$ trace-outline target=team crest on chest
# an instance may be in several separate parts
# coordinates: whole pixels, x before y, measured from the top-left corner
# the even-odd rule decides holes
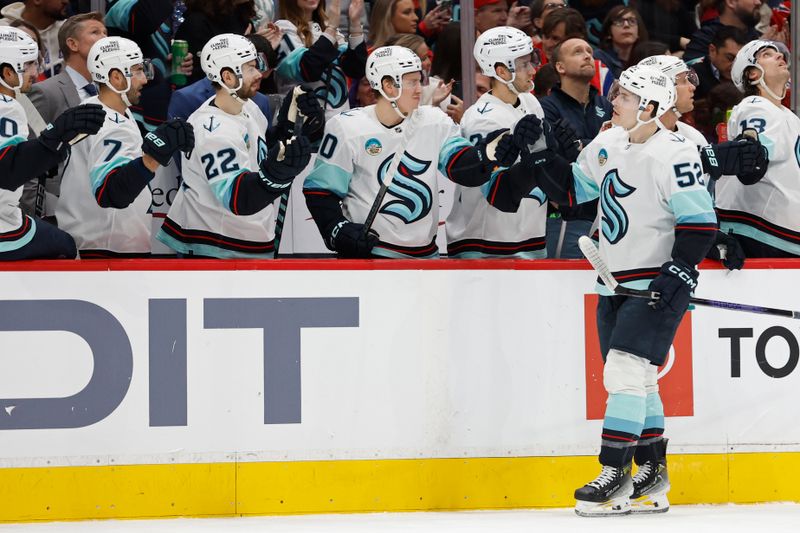
[[[375,156],[379,155],[382,151],[382,144],[377,138],[371,138],[366,141],[365,145],[365,149],[367,153],[371,156]]]
[[[606,150],[603,148],[599,151],[598,156],[598,162],[600,166],[602,166],[606,163],[608,159],[608,155]]]

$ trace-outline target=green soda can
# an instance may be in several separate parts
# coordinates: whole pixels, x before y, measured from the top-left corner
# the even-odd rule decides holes
[[[177,86],[185,86],[188,80],[187,76],[180,71],[180,66],[188,53],[188,42],[184,40],[173,40],[171,48],[172,56],[171,81]]]

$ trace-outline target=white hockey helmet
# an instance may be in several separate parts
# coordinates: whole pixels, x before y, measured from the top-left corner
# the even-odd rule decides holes
[[[518,92],[511,85],[516,78],[515,59],[531,54],[534,65],[538,67],[538,56],[534,51],[532,38],[519,29],[508,26],[499,26],[485,31],[477,38],[473,50],[473,54],[484,75],[494,78],[508,85],[514,93]],[[508,68],[512,75],[511,80],[504,80],[497,75],[495,68],[496,63],[502,64]]]
[[[233,96],[241,88],[243,75],[242,66],[247,63],[254,60],[259,62],[260,57],[253,43],[242,35],[228,33],[218,35],[209,40],[203,48],[201,54],[201,67],[209,80],[224,85],[222,81],[222,69],[230,69],[238,78],[238,84],[234,89],[228,88]],[[263,68],[259,63],[259,68]]]
[[[9,89],[14,90],[20,89],[24,82],[22,74],[25,72],[26,66],[32,62],[38,64],[39,58],[39,52],[37,43],[25,32],[22,29],[6,26],[0,27],[0,65],[5,64],[9,64],[17,72],[19,79],[17,87],[8,86],[0,76],[0,83]]]
[[[367,57],[366,68],[366,75],[371,87],[392,103],[394,110],[403,118],[407,117],[396,107],[396,101],[402,94],[402,78],[405,74],[417,72],[422,73],[421,61],[418,55],[408,48],[400,46],[384,46],[376,49]],[[391,98],[383,91],[382,80],[387,77],[391,78],[394,84],[399,90],[396,97]]]
[[[153,79],[154,71],[151,63],[144,59],[141,49],[134,41],[120,37],[105,37],[94,43],[90,49],[87,61],[87,66],[93,81],[105,85],[122,96],[125,102],[129,107],[126,94],[130,89],[134,66],[141,65],[148,80]],[[122,90],[117,89],[109,82],[112,70],[120,71],[126,79],[126,87]]]
[[[641,60],[637,65],[645,67],[654,67],[660,70],[670,78],[673,82],[677,83],[676,79],[679,74],[687,73],[687,81],[696,87],[699,85],[699,79],[696,72],[691,68],[679,57],[668,55],[654,55]]]
[[[754,40],[744,45],[737,54],[733,63],[731,71],[731,77],[734,84],[740,92],[744,92],[747,84],[753,85],[760,84],[773,97],[778,98],[766,85],[763,81],[764,73],[763,69],[757,62],[757,57],[759,53],[766,48],[771,48],[783,55],[786,61],[791,57],[787,48],[781,43],[765,40]],[[749,67],[754,67],[761,71],[761,75],[758,80],[754,82],[746,79],[746,72]]]
[[[677,99],[677,92],[674,83],[671,78],[660,70],[651,66],[644,66],[634,65],[622,72],[619,79],[615,81],[608,95],[608,100],[613,102],[619,93],[619,89],[623,88],[639,97],[638,110],[636,117],[637,125],[627,131],[631,132],[646,124],[656,122],[662,129],[666,129],[659,119],[663,114],[674,107]],[[652,101],[656,104],[654,117],[643,120],[640,115]]]

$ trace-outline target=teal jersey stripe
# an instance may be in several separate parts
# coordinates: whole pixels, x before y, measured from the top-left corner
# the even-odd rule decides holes
[[[95,197],[98,190],[103,184],[108,174],[113,170],[128,164],[131,160],[130,158],[122,156],[118,156],[100,166],[92,168],[90,172],[90,181],[92,193]]]
[[[628,281],[620,283],[620,285],[631,289],[642,290],[648,290],[650,284],[652,280],[646,279],[640,279],[638,280]],[[597,283],[595,287],[595,291],[599,294],[605,296],[610,296],[615,294],[607,288],[601,283]]]
[[[28,231],[20,237],[16,239],[0,243],[0,253],[13,251],[21,248],[28,244],[33,239],[36,232],[36,224],[35,219],[31,218],[31,225]]]
[[[628,433],[635,435],[640,435],[644,426],[644,418],[640,421],[629,420],[612,417],[611,418],[607,413],[603,422],[603,428],[607,428],[613,430]]]
[[[105,25],[108,27],[112,27],[127,31],[128,29],[130,18],[130,13],[133,8],[138,2],[138,0],[119,0],[105,13]]]
[[[711,197],[705,189],[698,189],[675,192],[670,198],[669,203],[678,224],[683,223],[716,223],[716,216],[714,212]]]
[[[622,393],[615,393],[609,395],[605,416],[617,419],[643,423],[645,416],[645,411],[646,397]]]
[[[800,245],[784,240],[776,236],[760,230],[752,226],[736,222],[732,222],[720,221],[720,230],[727,234],[731,229],[736,234],[748,237],[773,247],[795,255],[800,256]]]
[[[759,140],[763,146],[767,148],[768,153],[770,160],[773,160],[775,155],[775,144],[773,140],[767,136],[762,133],[758,134]]]
[[[577,163],[573,163],[572,168],[574,187],[576,199],[576,203],[584,203],[595,199],[599,197],[599,185],[590,177],[585,174]]]
[[[255,258],[266,259],[270,259],[274,258],[274,252],[259,254],[250,253],[246,254],[210,245],[197,244],[195,243],[190,244],[182,242],[165,233],[161,228],[156,235],[157,240],[158,240],[176,252],[188,255],[193,254],[219,258],[245,258],[250,259]]]
[[[237,177],[243,173],[251,172],[246,168],[241,168],[234,171],[222,174],[208,181],[208,183],[214,195],[222,204],[227,210],[230,210],[230,202],[233,192],[233,186]]]
[[[547,257],[547,252],[545,248],[541,250],[520,252],[509,255],[501,255],[487,254],[485,253],[472,251],[459,253],[448,255],[448,257],[456,259],[478,259],[482,258],[521,259],[542,259]]]
[[[16,135],[6,139],[0,143],[0,149],[4,149],[9,146],[14,146],[26,141],[24,137],[20,135]]]
[[[663,405],[659,393],[649,393],[646,398],[646,415],[644,425],[645,428],[664,428],[664,414]]]
[[[440,257],[438,251],[431,254],[427,256],[421,257],[407,255],[396,251],[390,250],[378,246],[372,249],[372,255],[374,256],[388,258],[411,259],[436,259]]]
[[[293,80],[303,81],[302,80],[299,63],[303,55],[308,49],[304,47],[298,47],[291,52],[284,58],[280,62],[276,70],[280,75]]]
[[[450,137],[445,142],[440,150],[438,168],[440,172],[449,178],[449,177],[446,171],[451,158],[465,147],[472,147],[473,145],[467,140],[462,137]]]
[[[320,189],[330,191],[341,198],[345,197],[349,190],[351,175],[339,166],[325,162],[317,158],[314,168],[310,174],[306,177],[304,184],[304,189]]]

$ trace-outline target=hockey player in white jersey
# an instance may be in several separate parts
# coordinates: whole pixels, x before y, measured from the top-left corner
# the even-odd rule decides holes
[[[666,467],[666,445],[663,406],[658,392],[657,369],[664,362],[678,326],[684,314],[699,276],[695,266],[703,259],[714,240],[716,220],[696,145],[681,135],[664,128],[658,118],[675,105],[675,86],[669,77],[653,67],[633,66],[623,72],[611,96],[613,105],[612,128],[600,133],[580,154],[576,163],[571,165],[547,148],[534,162],[539,186],[555,201],[569,202],[572,195],[578,203],[600,197],[600,253],[614,276],[623,286],[661,293],[654,301],[616,295],[600,284],[597,313],[598,337],[605,360],[604,385],[609,395],[602,430],[600,460],[603,469],[597,478],[575,491],[577,513],[582,516],[598,516],[640,512],[662,512],[668,509],[669,482]],[[636,453],[640,464],[636,476],[631,478],[631,463]]]
[[[761,40],[750,42],[741,48],[734,61],[731,76],[736,87],[745,94],[744,99],[734,107],[728,123],[728,136],[737,136],[749,128],[754,128],[769,154],[769,167],[762,180],[753,182],[731,179],[722,180],[717,184],[716,197],[717,212],[722,232],[731,232],[741,244],[747,257],[800,257],[800,118],[780,103],[785,96],[790,76],[788,61],[791,56],[783,44]]]
[[[713,195],[715,181],[726,175],[738,178],[743,184],[752,184],[758,182],[766,173],[769,162],[767,151],[754,135],[750,136],[740,132],[734,140],[710,145],[701,133],[689,124],[678,120],[682,114],[691,112],[694,107],[694,92],[699,82],[696,73],[692,70],[677,56],[655,55],[640,61],[639,65],[656,67],[670,77],[676,85],[677,99],[674,108],[666,112],[661,118],[661,122],[669,129],[677,132],[696,144],[700,153],[707,184]],[[728,269],[741,269],[744,263],[745,255],[736,237],[721,231],[716,234],[715,246],[711,247],[709,258],[721,260]]]
[[[16,99],[17,93],[27,93],[38,73],[39,53],[36,42],[24,31],[6,26],[0,29],[0,260],[14,260],[48,258],[74,258],[76,254],[75,243],[71,236],[39,218],[24,215],[19,206],[23,183],[59,164],[69,153],[69,143],[81,135],[96,133],[102,125],[104,114],[98,105],[81,106],[67,110],[45,129],[36,140],[28,140],[29,131],[25,112]]]
[[[201,52],[201,66],[217,92],[188,118],[197,136],[197,147],[190,156],[184,157],[182,165],[183,185],[174,200],[157,238],[183,256],[201,256],[223,258],[273,258],[274,244],[276,213],[274,200],[289,189],[294,178],[309,162],[311,148],[307,137],[301,136],[267,147],[268,120],[251,98],[258,91],[264,67],[253,44],[242,35],[222,34],[210,39]],[[287,129],[285,125],[279,125],[281,130]]]
[[[314,169],[304,182],[304,191],[309,209],[328,248],[345,257],[392,257],[431,258],[439,256],[435,240],[438,220],[437,169],[457,184],[474,187],[485,184],[491,177],[496,162],[489,155],[505,160],[503,156],[510,148],[512,140],[510,135],[500,137],[501,130],[473,145],[461,136],[458,126],[439,109],[431,106],[419,106],[422,90],[421,61],[413,51],[400,46],[386,46],[374,50],[367,60],[367,76],[372,88],[380,94],[375,105],[343,112],[328,121]],[[391,167],[397,168],[370,231],[363,226]],[[495,140],[499,149],[493,155]]]
[[[141,50],[133,41],[119,37],[108,37],[98,40],[90,49],[87,66],[93,80],[99,87],[99,94],[86,102],[101,105],[106,117],[100,132],[76,146],[65,169],[56,214],[59,225],[74,237],[81,258],[136,257],[149,255],[151,248],[151,216],[149,212],[152,196],[148,186],[158,166],[167,166],[175,152],[193,150],[194,140],[191,126],[178,119],[163,124],[143,138],[129,108],[139,102],[142,88],[152,76],[152,66],[144,60]]]
[[[448,256],[458,258],[501,257],[546,258],[545,239],[548,201],[540,188],[534,188],[532,172],[519,165],[514,171],[506,170],[496,173],[490,181],[478,188],[456,185],[453,207],[446,221]],[[462,135],[472,142],[478,142],[490,133],[502,128],[528,127],[535,129],[532,138],[535,144],[531,151],[544,150],[545,144],[541,135],[544,113],[536,97],[531,94],[535,69],[539,62],[529,35],[516,28],[502,26],[487,30],[477,38],[473,53],[484,75],[491,77],[491,90],[483,95],[465,112],[461,122]],[[573,148],[578,140],[573,136]],[[578,155],[575,148],[573,158]]]

